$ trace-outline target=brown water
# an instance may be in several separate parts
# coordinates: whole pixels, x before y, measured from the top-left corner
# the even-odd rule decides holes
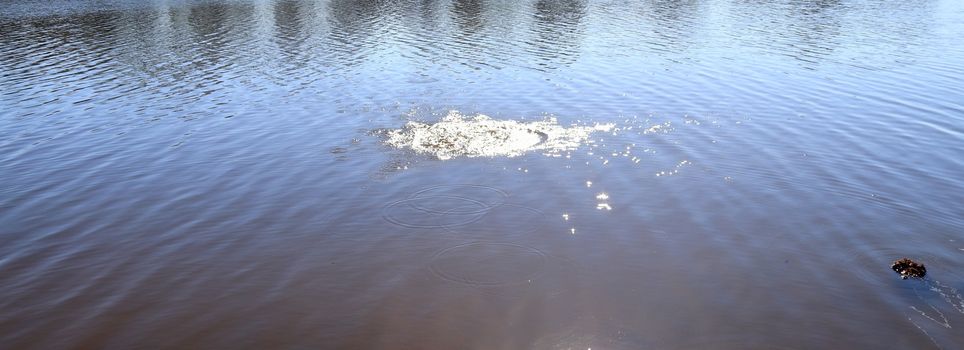
[[[376,1],[20,1],[0,1],[0,349],[110,348],[499,349],[964,349],[964,83],[964,3],[956,0],[840,1]],[[553,117],[565,128],[613,123],[613,130],[595,132],[577,148],[558,152],[530,151],[519,156],[455,157],[447,160],[384,144],[387,134],[411,121],[432,124],[453,111],[527,124]],[[926,280],[901,280],[888,267],[901,256],[923,261],[929,270]]]

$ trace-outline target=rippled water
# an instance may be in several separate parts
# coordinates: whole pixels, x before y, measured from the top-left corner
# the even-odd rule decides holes
[[[98,348],[727,349],[915,349],[964,347],[964,80],[964,3],[956,0],[494,1],[264,1],[0,0],[0,348]],[[434,124],[453,111],[521,124],[554,119],[563,127],[613,123],[613,130],[595,133],[574,150],[547,153],[534,150],[515,157],[438,157],[386,144],[386,132],[414,123]],[[901,256],[925,262],[929,273],[925,281],[901,280],[888,267]]]

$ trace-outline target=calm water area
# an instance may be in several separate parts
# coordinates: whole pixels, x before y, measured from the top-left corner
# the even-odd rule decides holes
[[[0,0],[0,349],[964,349],[964,1],[956,0],[317,0],[101,0]],[[450,114],[521,124],[550,120],[564,128],[603,126],[565,150],[527,149],[514,155],[442,157],[386,142],[388,135],[412,125],[434,125]],[[889,265],[903,256],[925,263],[928,274],[923,280],[901,280]],[[536,140],[552,139],[545,132],[522,131]],[[465,140],[444,138],[438,142],[455,147]]]

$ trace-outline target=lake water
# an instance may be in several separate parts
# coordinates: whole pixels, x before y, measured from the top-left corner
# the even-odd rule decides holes
[[[275,1],[0,0],[0,347],[10,349],[256,348],[265,349],[964,349],[964,2],[958,0],[484,1],[385,0]],[[452,152],[434,154],[421,143],[387,143],[391,135],[436,127],[449,116],[468,123],[482,114],[498,125],[520,125],[515,152],[469,153],[466,140],[445,133],[434,141]],[[924,280],[900,280],[889,265],[903,256],[925,263],[929,272]],[[547,147],[554,134],[533,124],[581,133],[564,147]],[[477,149],[498,150],[500,140],[475,139]],[[480,136],[502,135],[470,126]]]

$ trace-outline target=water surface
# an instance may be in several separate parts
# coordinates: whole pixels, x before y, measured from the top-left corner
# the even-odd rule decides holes
[[[11,349],[89,348],[692,349],[952,349],[964,346],[964,179],[964,3],[955,0],[499,1],[221,1],[24,1],[0,0],[0,344]],[[431,124],[454,112],[525,124],[553,119],[566,128],[613,124],[571,150],[446,159],[386,145],[386,133],[412,123]],[[924,261],[930,273],[924,281],[900,280],[888,267],[901,256]]]

